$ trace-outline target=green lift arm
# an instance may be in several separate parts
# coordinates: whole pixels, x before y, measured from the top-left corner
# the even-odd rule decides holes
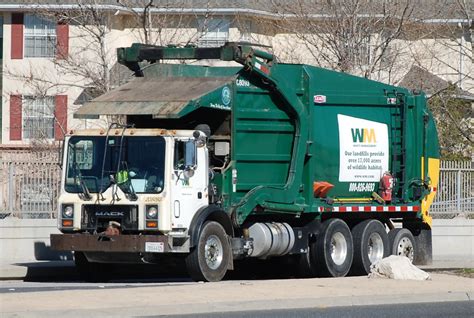
[[[232,211],[233,219],[236,225],[241,225],[256,206],[259,205],[267,209],[295,213],[304,212],[305,204],[301,202],[296,202],[302,181],[302,176],[309,132],[306,108],[288,86],[271,76],[271,68],[275,61],[274,56],[267,52],[255,49],[250,45],[229,42],[220,47],[210,48],[184,47],[164,47],[147,45],[135,43],[130,47],[117,49],[118,62],[126,66],[135,73],[138,78],[143,76],[139,63],[145,61],[152,63],[162,60],[201,59],[217,59],[225,61],[236,61],[244,66],[244,71],[249,72],[262,78],[265,82],[270,84],[271,89],[285,102],[288,115],[295,120],[295,133],[290,168],[287,180],[283,187],[257,186],[246,194],[239,203],[234,206]]]

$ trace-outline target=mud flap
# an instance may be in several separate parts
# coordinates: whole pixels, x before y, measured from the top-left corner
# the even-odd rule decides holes
[[[415,254],[414,265],[431,265],[433,260],[432,243],[432,233],[431,229],[422,229],[418,231],[420,233],[414,233],[415,242],[418,250]]]
[[[233,258],[232,242],[232,238],[231,236],[227,236],[229,244],[231,256],[230,255],[227,267],[227,270],[234,270],[234,265],[233,261],[234,257]]]

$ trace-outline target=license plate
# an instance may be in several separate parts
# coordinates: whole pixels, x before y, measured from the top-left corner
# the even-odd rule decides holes
[[[155,253],[163,253],[164,251],[164,243],[162,242],[145,242],[145,250],[146,252]]]

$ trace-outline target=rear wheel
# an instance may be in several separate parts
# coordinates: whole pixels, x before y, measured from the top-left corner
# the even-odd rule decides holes
[[[193,280],[198,281],[207,281],[212,282],[219,281],[225,276],[230,259],[232,257],[229,243],[225,229],[218,223],[213,221],[209,221],[204,224],[200,235],[198,243],[186,259],[186,264],[188,272]]]
[[[366,220],[353,227],[352,234],[354,245],[354,258],[351,272],[355,275],[365,275],[369,273],[371,264],[389,255],[390,251],[389,246],[389,240],[384,226],[379,220]]]
[[[415,258],[416,248],[415,240],[413,234],[407,229],[401,228],[391,230],[388,234],[391,250],[392,255],[404,256],[409,258],[412,263]]]
[[[107,268],[107,264],[101,263],[89,262],[83,252],[74,251],[74,259],[76,267],[79,273],[80,278],[85,281],[90,282],[106,282],[110,280],[110,272]]]
[[[321,230],[316,239],[316,241],[310,248],[310,262],[315,268],[317,273],[323,276],[342,277],[346,275],[350,270],[353,258],[353,242],[350,230],[346,223],[340,219],[330,219],[323,222]]]

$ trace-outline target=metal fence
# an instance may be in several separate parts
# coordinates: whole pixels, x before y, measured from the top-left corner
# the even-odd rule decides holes
[[[433,218],[452,218],[459,215],[463,215],[470,218],[474,217],[474,195],[473,182],[474,162],[470,161],[441,161],[441,167],[440,178],[435,201],[432,206],[430,211]]]
[[[60,175],[60,168],[58,165],[58,157],[56,151],[34,151],[24,150],[6,151],[0,150],[0,219],[10,215],[22,218],[55,218],[56,210],[56,201],[59,193]]]
[[[0,218],[10,215],[22,218],[55,218],[57,207],[56,201],[59,193],[60,177],[60,169],[58,165],[58,153],[54,151],[8,151],[0,150]],[[440,180],[435,201],[431,208],[431,213],[434,218],[452,218],[461,214],[470,217],[474,217],[473,162],[445,161],[441,163]]]

